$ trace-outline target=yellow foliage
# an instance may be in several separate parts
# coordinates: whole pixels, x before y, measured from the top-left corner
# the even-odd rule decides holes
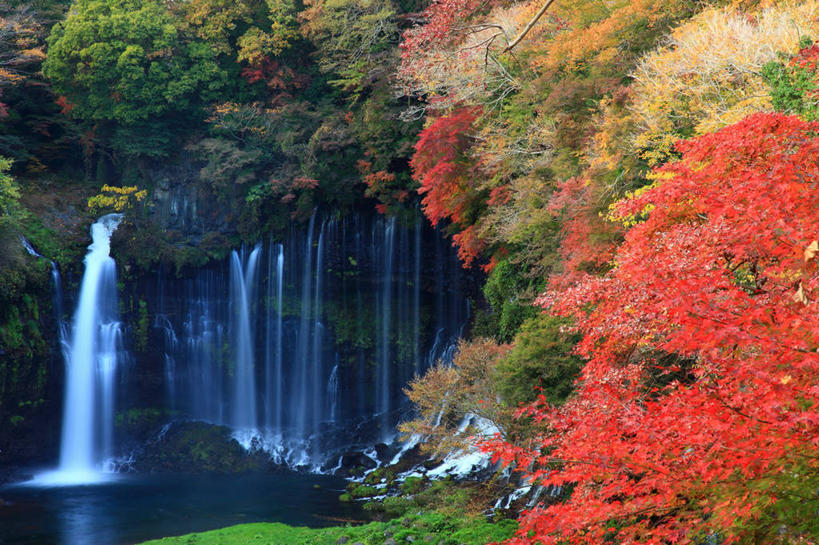
[[[419,415],[416,419],[400,424],[399,429],[406,436],[416,435],[422,438],[422,450],[436,455],[471,445],[474,437],[480,435],[480,430],[468,428],[464,429],[461,425],[466,416],[477,416],[492,422],[502,433],[511,419],[511,412],[501,405],[499,394],[491,377],[497,363],[510,347],[506,345],[498,345],[493,340],[479,338],[468,342],[461,340],[451,367],[440,362],[425,373],[424,377],[416,377],[404,391],[415,405]],[[488,439],[492,436],[487,436],[481,438]]]
[[[641,33],[690,12],[693,3],[687,0],[582,0],[570,2],[564,0],[558,3],[554,13],[568,22],[567,30],[558,34],[548,47],[543,47],[534,36],[527,37],[532,49],[537,50],[542,54],[535,64],[541,69],[556,71],[562,69],[579,70],[591,65],[603,65],[612,63],[624,57],[623,45],[632,39],[629,35],[637,22],[641,23],[636,31]]]
[[[622,215],[617,210],[621,201],[609,204],[609,210],[605,218],[609,221],[621,223],[626,228],[632,227],[646,220],[651,211],[656,207],[652,204],[648,204],[640,211],[632,214]],[[636,190],[627,192],[624,198],[629,199],[641,196],[647,191],[654,188],[660,184],[674,178],[673,173],[658,171],[652,171],[645,176],[653,182]]]
[[[797,4],[783,3],[749,14],[733,9],[707,9],[673,31],[666,45],[644,57],[636,70],[631,108],[639,126],[633,144],[651,166],[668,160],[676,140],[684,137],[709,133],[736,122],[754,112],[769,110],[771,106],[766,84],[759,73],[763,65],[777,58],[777,52],[796,53],[801,36],[816,34],[819,1],[810,0]]]
[[[129,186],[117,187],[104,184],[100,193],[88,199],[88,209],[95,213],[98,213],[104,210],[113,210],[117,212],[122,212],[130,210],[138,203],[143,201],[147,195],[147,190],[139,190],[137,186]]]

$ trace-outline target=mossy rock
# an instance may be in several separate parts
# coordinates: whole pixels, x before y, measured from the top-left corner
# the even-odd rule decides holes
[[[364,483],[369,485],[386,484],[389,486],[395,481],[395,475],[393,471],[387,468],[379,467],[368,474],[364,480]]]
[[[179,422],[171,425],[167,430],[145,445],[137,455],[134,466],[138,471],[159,472],[184,472],[191,473],[208,472],[233,473],[271,469],[269,458],[262,453],[248,452],[232,437],[230,428],[200,422]]]
[[[362,484],[357,484],[357,485],[350,487],[350,495],[354,498],[363,498],[376,496],[381,493],[378,489],[373,486],[366,485]]]

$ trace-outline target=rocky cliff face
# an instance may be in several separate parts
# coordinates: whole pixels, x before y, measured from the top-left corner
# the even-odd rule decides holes
[[[198,244],[207,232],[218,232],[224,234],[236,231],[230,226],[229,216],[231,212],[219,206],[213,197],[203,190],[199,175],[202,164],[186,153],[182,153],[177,161],[169,163],[154,162],[144,169],[144,174],[152,187],[150,198],[151,203],[150,210],[151,220],[156,227],[177,232],[183,240],[194,245]]]

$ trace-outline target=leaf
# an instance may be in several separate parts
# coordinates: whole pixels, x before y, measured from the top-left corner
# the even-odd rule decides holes
[[[807,262],[814,258],[819,250],[819,241],[815,240],[804,250],[804,261]]]
[[[800,283],[799,287],[796,293],[792,297],[793,301],[801,303],[807,305],[809,301],[808,300],[804,292],[802,284]]]

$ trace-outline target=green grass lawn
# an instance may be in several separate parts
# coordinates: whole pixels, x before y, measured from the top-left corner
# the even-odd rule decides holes
[[[413,543],[417,545],[482,545],[506,539],[513,535],[516,525],[515,521],[503,520],[493,523],[481,518],[457,518],[437,513],[429,513],[406,516],[386,522],[375,522],[361,526],[336,527],[317,529],[294,527],[278,523],[256,523],[239,525],[217,530],[149,541],[139,545],[354,545],[360,543],[366,545],[397,545]]]

